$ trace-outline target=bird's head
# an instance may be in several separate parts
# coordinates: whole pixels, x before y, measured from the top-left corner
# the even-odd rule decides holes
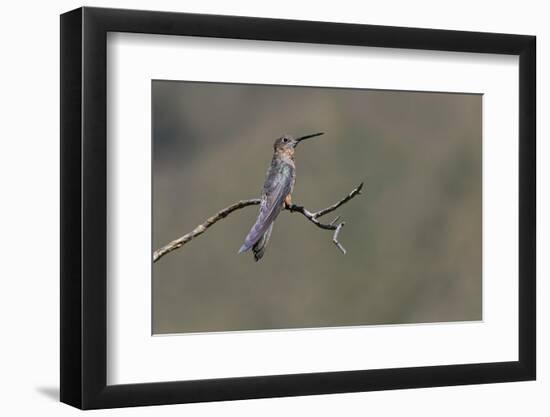
[[[302,141],[311,138],[319,136],[324,134],[324,132],[315,133],[297,138],[287,134],[277,139],[274,144],[274,150],[277,152],[281,152],[293,154],[293,152],[297,145]]]

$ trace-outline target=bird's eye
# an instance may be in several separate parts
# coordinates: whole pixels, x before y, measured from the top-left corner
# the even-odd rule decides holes
[[[287,143],[288,142],[288,138],[284,137],[283,140],[284,143]]]

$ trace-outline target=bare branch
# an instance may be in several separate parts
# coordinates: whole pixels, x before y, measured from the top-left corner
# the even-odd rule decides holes
[[[318,218],[323,216],[334,211],[338,208],[352,199],[357,195],[361,194],[361,191],[363,187],[364,183],[362,181],[362,183],[348,194],[348,195],[338,202],[330,206],[315,213],[315,217]]]
[[[343,222],[339,224],[335,230],[333,237],[333,243],[341,250],[344,255],[346,254],[346,250],[345,249],[338,240],[338,236],[341,230],[345,224],[345,222]]]
[[[328,224],[321,223],[316,219],[332,212],[358,195],[360,195],[364,184],[362,183],[353,190],[345,197],[336,203],[326,208],[313,213],[310,212],[302,206],[292,205],[286,209],[292,212],[298,212],[305,216],[310,221],[320,228],[327,230],[334,230],[333,238],[333,242],[340,250],[344,254],[346,254],[346,250],[338,240],[339,233],[345,224],[345,222],[337,223],[341,216],[337,216],[333,221]]]
[[[172,251],[179,248],[194,238],[202,234],[210,227],[220,220],[226,217],[234,211],[252,205],[258,205],[262,201],[259,199],[251,199],[247,200],[242,200],[234,204],[223,209],[211,217],[201,224],[197,226],[194,230],[171,242],[154,252],[153,257],[153,262],[155,262],[163,256]]]
[[[240,201],[223,209],[198,226],[192,231],[171,242],[154,252],[153,257],[153,262],[157,262],[163,256],[181,247],[196,237],[204,233],[207,229],[233,212],[248,206],[260,204],[261,199],[251,199]],[[332,212],[361,193],[362,183],[345,197],[336,203],[326,208],[313,213],[301,206],[295,205],[285,206],[284,209],[293,212],[297,212],[301,214],[318,227],[327,230],[334,230],[333,239],[334,244],[345,254],[347,250],[338,242],[338,236],[345,223],[343,222],[336,224],[340,218],[338,215],[331,223],[327,224],[322,223],[317,220],[320,217]]]

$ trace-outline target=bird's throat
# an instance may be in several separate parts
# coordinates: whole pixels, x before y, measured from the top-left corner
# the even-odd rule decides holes
[[[291,162],[293,163],[295,158],[295,150],[292,148],[287,148],[285,149],[281,149],[276,151],[276,156],[280,159],[284,161]]]

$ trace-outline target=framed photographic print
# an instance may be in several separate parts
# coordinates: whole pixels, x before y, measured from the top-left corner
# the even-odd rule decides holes
[[[536,241],[535,38],[531,36],[146,11],[82,8],[61,15],[61,401],[85,409],[531,380],[536,376],[535,257]]]

